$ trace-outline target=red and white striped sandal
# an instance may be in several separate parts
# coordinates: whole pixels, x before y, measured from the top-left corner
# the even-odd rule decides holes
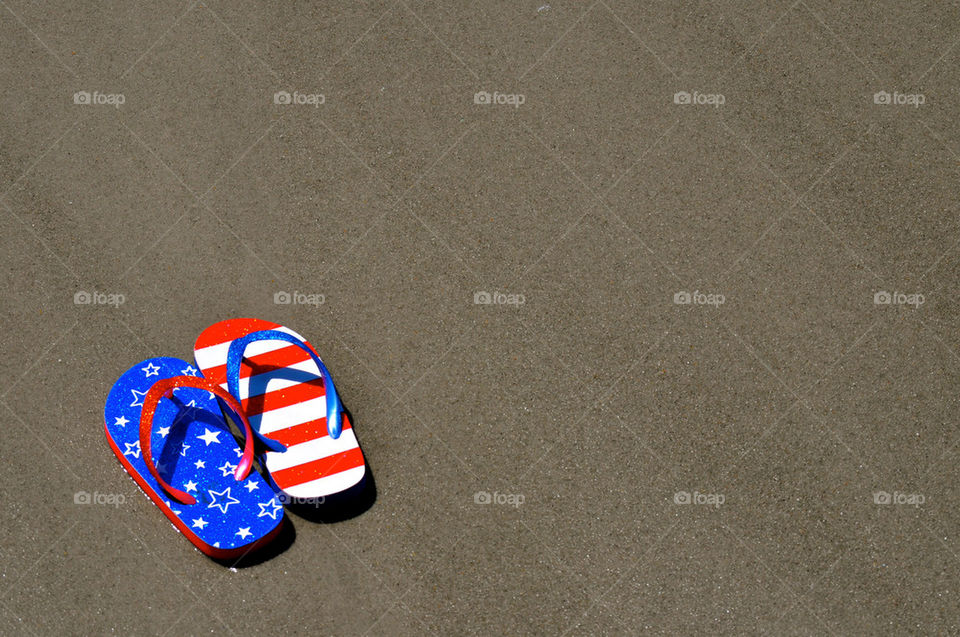
[[[296,332],[273,322],[248,318],[221,321],[204,330],[195,343],[194,354],[197,365],[205,377],[218,384],[239,400],[254,430],[267,447],[265,466],[274,485],[287,497],[286,502],[318,501],[360,485],[366,476],[365,460],[349,420],[342,407],[330,374],[310,344]]]

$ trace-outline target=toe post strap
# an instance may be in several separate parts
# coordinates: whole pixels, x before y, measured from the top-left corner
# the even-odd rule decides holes
[[[325,390],[327,427],[328,433],[333,440],[340,437],[342,429],[342,406],[331,375],[320,358],[310,346],[293,335],[279,330],[260,330],[235,339],[230,345],[227,356],[226,371],[229,393],[238,399],[240,395],[240,367],[244,352],[251,343],[262,341],[283,341],[297,346],[308,354],[321,372]],[[286,447],[277,442],[265,438],[257,430],[256,434],[272,451],[285,451]]]
[[[195,497],[169,484],[161,475],[152,457],[151,442],[155,414],[161,398],[172,399],[176,388],[192,388],[206,390],[224,402],[235,414],[243,426],[245,439],[243,453],[234,472],[235,480],[245,480],[252,468],[254,456],[254,434],[251,426],[238,401],[218,385],[205,378],[190,376],[176,376],[159,380],[150,387],[143,400],[139,433],[142,457],[150,473],[164,491],[177,501],[185,505],[194,505],[197,501]]]

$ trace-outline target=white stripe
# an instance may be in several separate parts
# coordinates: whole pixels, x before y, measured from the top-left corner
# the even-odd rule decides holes
[[[365,475],[365,465],[303,483],[283,490],[288,496],[299,498],[318,498],[333,494],[338,493],[359,483]]]
[[[315,362],[308,358],[307,360],[276,370],[245,378],[240,379],[239,393],[242,401],[250,396],[249,389],[252,379],[256,379],[257,391],[256,396],[298,385],[305,381],[283,378],[286,370],[293,370],[310,373],[317,379],[321,379],[322,375]],[[224,382],[220,386],[227,391],[228,383]]]
[[[348,429],[343,431],[339,438],[333,440],[329,435],[306,442],[288,447],[285,452],[266,452],[266,466],[271,473],[277,471],[294,467],[359,447],[356,437],[352,429]]]
[[[208,369],[226,364],[227,356],[232,340],[227,342],[195,350],[194,354],[195,360],[201,369]],[[245,349],[244,356],[247,358],[293,345],[285,341],[272,340],[270,341],[259,341],[252,343]],[[290,334],[302,341],[303,337],[285,326],[272,329]]]
[[[262,414],[248,415],[251,426],[263,434],[267,434],[318,419],[326,417],[326,397],[322,396],[317,398],[298,403],[285,407],[268,411]]]

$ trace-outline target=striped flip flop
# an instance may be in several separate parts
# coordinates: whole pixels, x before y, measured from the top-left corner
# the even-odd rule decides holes
[[[220,321],[202,332],[195,344],[195,360],[204,376],[226,389],[239,400],[255,431],[267,447],[265,466],[274,485],[287,496],[287,501],[315,501],[347,490],[360,484],[366,476],[365,460],[348,417],[344,412],[331,377],[322,361],[306,340],[294,331],[273,322],[248,318]]]

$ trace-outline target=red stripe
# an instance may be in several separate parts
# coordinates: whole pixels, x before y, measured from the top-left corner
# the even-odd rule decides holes
[[[327,420],[325,417],[319,419],[293,426],[266,434],[266,437],[278,442],[288,447],[293,445],[311,441],[328,435],[327,428]],[[342,432],[351,429],[349,421],[345,418],[342,419]]]
[[[271,476],[280,488],[286,489],[297,485],[365,465],[361,449],[358,447],[353,449],[330,456],[285,469],[271,472]]]
[[[247,318],[225,320],[212,325],[202,332],[195,343],[194,349],[199,349],[228,342],[252,332],[280,328],[279,324],[259,319]]]
[[[317,378],[310,381],[304,382],[282,389],[254,396],[243,400],[242,405],[248,417],[257,415],[310,400],[325,396],[323,379]]]
[[[254,374],[266,373],[287,367],[293,364],[302,362],[310,358],[309,354],[295,345],[289,344],[282,348],[251,357],[244,357],[241,362],[240,373],[240,378],[247,378]],[[226,383],[226,364],[224,360],[224,364],[208,368],[202,370],[204,376],[218,383]]]

